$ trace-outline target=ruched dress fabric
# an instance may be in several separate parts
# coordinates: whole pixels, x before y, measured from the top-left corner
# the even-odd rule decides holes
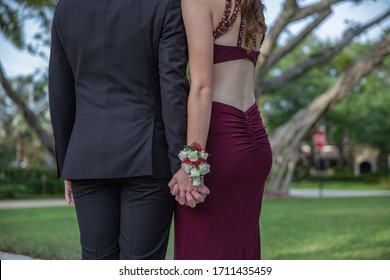
[[[205,183],[211,192],[204,203],[199,204],[194,208],[177,204],[175,214],[175,241],[174,258],[190,260],[203,259],[217,259],[221,260],[230,259],[261,259],[259,221],[265,181],[271,168],[272,162],[272,153],[268,138],[259,111],[258,107],[255,103],[245,112],[237,108],[223,103],[213,102],[210,127],[206,148],[210,155],[208,161],[211,166],[211,172],[205,176]]]

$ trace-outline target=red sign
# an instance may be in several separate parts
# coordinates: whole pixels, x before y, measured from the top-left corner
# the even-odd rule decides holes
[[[327,143],[326,134],[322,130],[318,130],[313,136],[312,139],[314,144],[317,149],[320,149],[324,147]]]

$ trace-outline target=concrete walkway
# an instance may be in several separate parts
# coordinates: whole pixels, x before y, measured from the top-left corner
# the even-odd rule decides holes
[[[0,252],[0,260],[30,260],[34,259],[28,256],[15,254],[12,253]]]
[[[289,196],[295,198],[317,198],[321,197],[326,198],[345,197],[343,198],[352,197],[365,197],[386,196],[390,196],[390,190],[340,190],[324,189],[321,194],[319,189],[291,189],[289,192]],[[0,200],[0,209],[32,208],[45,207],[63,206],[67,206],[65,199],[28,199],[24,200]]]
[[[288,196],[296,198],[316,198],[320,197],[329,198],[341,197],[345,198],[352,197],[371,197],[386,196],[390,196],[390,190],[339,190],[325,189],[321,191],[318,189],[291,189]]]
[[[28,199],[24,200],[0,200],[0,209],[5,209],[26,208],[31,208],[44,207],[61,206],[65,206],[67,205],[65,201],[65,199]]]

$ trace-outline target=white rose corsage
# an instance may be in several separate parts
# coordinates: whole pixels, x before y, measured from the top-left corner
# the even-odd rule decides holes
[[[196,141],[190,145],[186,145],[183,150],[179,152],[179,157],[182,162],[181,166],[188,174],[191,179],[194,186],[199,186],[203,183],[204,175],[210,172],[210,165],[206,162],[209,155],[206,150],[202,149],[202,147]]]

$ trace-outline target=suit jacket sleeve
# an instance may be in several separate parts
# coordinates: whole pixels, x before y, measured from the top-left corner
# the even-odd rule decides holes
[[[166,13],[159,45],[159,67],[162,107],[162,111],[166,137],[168,145],[168,156],[172,173],[175,174],[180,168],[181,163],[178,157],[178,154],[186,142],[187,114],[187,103],[189,87],[188,86],[188,81],[186,77],[187,53],[187,46],[184,25],[182,19],[180,0],[170,0]]]
[[[74,124],[76,107],[75,100],[75,96],[74,77],[63,47],[61,43],[57,28],[57,15],[58,11],[56,11],[53,21],[51,39],[51,49],[49,65],[49,102],[51,119],[56,150],[57,168],[57,175],[60,177],[65,158],[67,148]],[[60,8],[57,5],[57,10]]]

